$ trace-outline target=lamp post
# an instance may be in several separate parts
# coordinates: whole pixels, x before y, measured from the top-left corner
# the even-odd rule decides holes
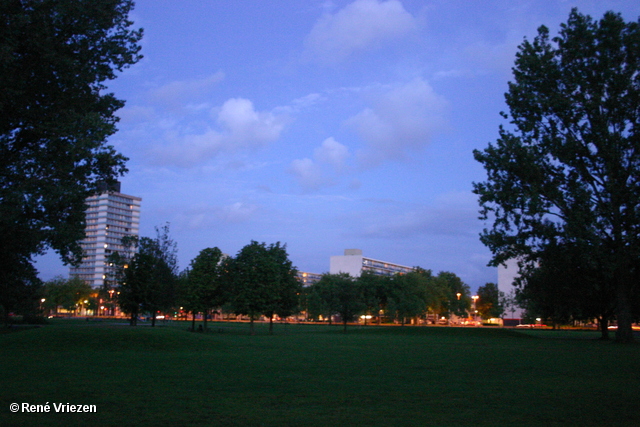
[[[477,322],[477,308],[476,304],[479,297],[478,295],[474,295],[473,297],[472,295],[474,313],[474,322]]]
[[[115,290],[111,289],[107,292],[110,294],[110,303],[111,315],[113,318],[114,314],[113,295],[114,291]]]

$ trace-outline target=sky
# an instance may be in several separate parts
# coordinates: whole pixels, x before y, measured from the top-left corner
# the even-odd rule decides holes
[[[486,266],[493,254],[478,240],[483,228],[491,226],[479,220],[479,206],[471,183],[486,180],[483,168],[473,157],[473,149],[482,149],[497,139],[499,126],[506,123],[499,113],[506,110],[504,98],[519,43],[535,37],[538,27],[545,24],[555,35],[573,7],[598,19],[609,9],[622,14],[625,20],[639,20],[639,1],[488,0],[482,1],[442,0],[269,0],[138,0],[130,18],[143,29],[142,60],[107,85],[127,105],[116,114],[122,119],[108,143],[129,158],[129,173],[121,179],[123,193],[141,197],[141,236],[155,237],[154,227],[170,223],[170,235],[177,243],[180,269],[185,269],[202,248],[215,247],[232,256],[252,241],[286,244],[290,259],[301,272],[328,273],[330,255],[342,255],[345,249],[360,248],[366,257],[458,275],[473,290],[497,279],[497,268]],[[52,252],[36,261],[42,280],[69,273]]]

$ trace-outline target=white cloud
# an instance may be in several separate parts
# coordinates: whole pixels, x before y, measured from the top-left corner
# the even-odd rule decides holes
[[[270,112],[259,112],[255,111],[253,104],[250,100],[239,98],[233,98],[225,102],[217,116],[218,123],[226,130],[225,135],[226,142],[230,142],[239,146],[248,146],[261,145],[278,139],[285,125],[285,120],[283,116],[277,116]]]
[[[366,50],[378,46],[382,43],[402,36],[416,28],[416,21],[404,8],[398,0],[357,0],[333,14],[326,13],[319,19],[305,40],[306,55],[324,62],[335,62],[345,59],[355,52]]]
[[[322,186],[328,184],[324,177],[319,166],[312,160],[308,158],[304,158],[302,159],[296,159],[292,161],[289,170],[297,179],[299,183],[305,191],[313,191],[317,190]]]
[[[217,73],[200,79],[195,79],[170,82],[151,91],[151,96],[153,100],[171,108],[177,107],[184,102],[193,98],[201,96],[210,90],[226,77],[222,71],[218,71]]]
[[[234,204],[228,205],[224,207],[219,215],[220,218],[226,222],[243,222],[249,220],[258,209],[258,206],[241,202],[235,202]]]
[[[314,160],[307,158],[294,160],[289,169],[296,177],[299,183],[305,191],[314,191],[324,186],[329,186],[335,184],[334,176],[339,173],[345,170],[347,161],[350,156],[348,148],[334,139],[332,136],[323,141],[321,145],[314,150]]]
[[[343,169],[349,156],[349,152],[347,147],[337,141],[332,136],[323,141],[322,145],[314,150],[314,156],[316,160],[330,165],[339,170]]]
[[[441,96],[435,93],[432,87],[425,80],[415,78],[412,82],[372,95],[372,105],[346,121],[347,125],[356,131],[362,140],[366,142],[366,147],[357,154],[363,166],[368,167],[376,166],[386,160],[402,160],[406,158],[413,152],[423,149],[430,141],[435,132],[445,129],[447,122],[448,102]]]
[[[205,230],[214,228],[223,224],[232,224],[245,222],[251,220],[259,209],[258,205],[242,202],[236,202],[223,206],[201,205],[194,205],[182,211],[176,215],[175,220],[179,228],[191,230]]]
[[[164,136],[165,144],[152,148],[151,154],[156,163],[165,164],[170,164],[182,167],[189,167],[205,162],[223,151],[230,152],[245,149],[255,149],[263,146],[278,139],[285,127],[288,117],[265,111],[256,111],[252,102],[242,98],[233,98],[228,100],[219,108],[215,109],[212,113],[218,126],[214,128],[210,122],[203,131],[195,133],[189,129],[180,131],[172,130],[166,132]]]

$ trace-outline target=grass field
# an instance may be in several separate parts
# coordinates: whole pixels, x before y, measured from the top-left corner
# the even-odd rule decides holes
[[[0,334],[1,426],[56,425],[125,426],[370,426],[640,426],[638,395],[640,388],[640,345],[623,345],[595,340],[597,333],[579,332],[523,331],[483,328],[411,327],[353,327],[344,335],[340,327],[321,325],[276,325],[274,335],[267,335],[267,325],[257,325],[257,336],[248,336],[248,324],[212,323],[212,333],[188,333],[184,324],[152,328],[147,326],[131,327],[102,323],[59,320],[51,325],[19,332]],[[97,413],[54,413],[13,413],[9,410],[12,403],[96,405]]]

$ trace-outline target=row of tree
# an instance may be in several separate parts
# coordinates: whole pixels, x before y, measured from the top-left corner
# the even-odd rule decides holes
[[[204,249],[191,261],[190,266],[181,273],[177,272],[176,245],[170,237],[168,225],[158,229],[156,238],[129,239],[124,243],[137,245],[136,255],[126,263],[115,253],[110,260],[116,267],[117,298],[122,310],[131,315],[131,324],[135,325],[140,313],[150,313],[154,326],[156,313],[172,311],[178,307],[191,314],[195,326],[196,314],[202,314],[206,330],[206,321],[215,309],[249,317],[253,334],[253,321],[262,316],[270,320],[270,331],[272,331],[274,316],[284,318],[303,311],[311,319],[332,319],[335,314],[346,324],[357,316],[374,317],[381,321],[383,317],[404,324],[407,319],[421,317],[430,312],[437,318],[441,315],[467,316],[471,305],[470,288],[451,272],[442,272],[435,276],[428,270],[417,268],[415,272],[392,276],[382,276],[367,272],[357,279],[345,274],[324,274],[319,282],[307,288],[302,287],[286,251],[286,245],[252,242],[241,249],[235,257],[225,256],[218,247]],[[476,307],[482,317],[499,317],[503,312],[496,284],[487,284],[478,291],[484,293]]]
[[[156,313],[173,311],[178,307],[192,314],[194,321],[197,314],[201,313],[205,322],[213,310],[223,307],[236,314],[249,316],[253,332],[253,321],[263,315],[272,320],[275,315],[286,317],[298,312],[301,287],[296,275],[297,271],[288,258],[285,245],[278,243],[268,245],[254,241],[242,248],[235,257],[225,256],[218,247],[203,249],[184,272],[178,272],[176,243],[169,237],[169,227],[156,228],[157,238],[125,238],[124,244],[136,246],[135,256],[130,260],[125,260],[116,252],[109,260],[115,268],[112,282],[107,282],[107,286],[114,286],[117,291],[117,299],[122,311],[130,315],[130,324],[135,325],[140,314],[149,313],[155,326]]]
[[[431,313],[433,322],[442,317],[449,319],[450,315],[467,318],[471,310],[472,300],[469,287],[455,274],[448,272],[441,272],[435,277],[430,270],[417,268],[412,273],[384,276],[365,271],[360,277],[355,278],[343,273],[339,274],[324,274],[319,281],[305,290],[306,306],[308,316],[313,319],[325,318],[331,320],[337,313],[346,330],[347,322],[354,320],[358,316],[363,315],[365,320],[376,318],[379,324],[384,319],[397,322],[403,325],[410,319],[423,319]],[[484,295],[482,304],[477,303],[475,308],[482,318],[500,317],[503,311],[496,284],[488,283],[478,290]]]

